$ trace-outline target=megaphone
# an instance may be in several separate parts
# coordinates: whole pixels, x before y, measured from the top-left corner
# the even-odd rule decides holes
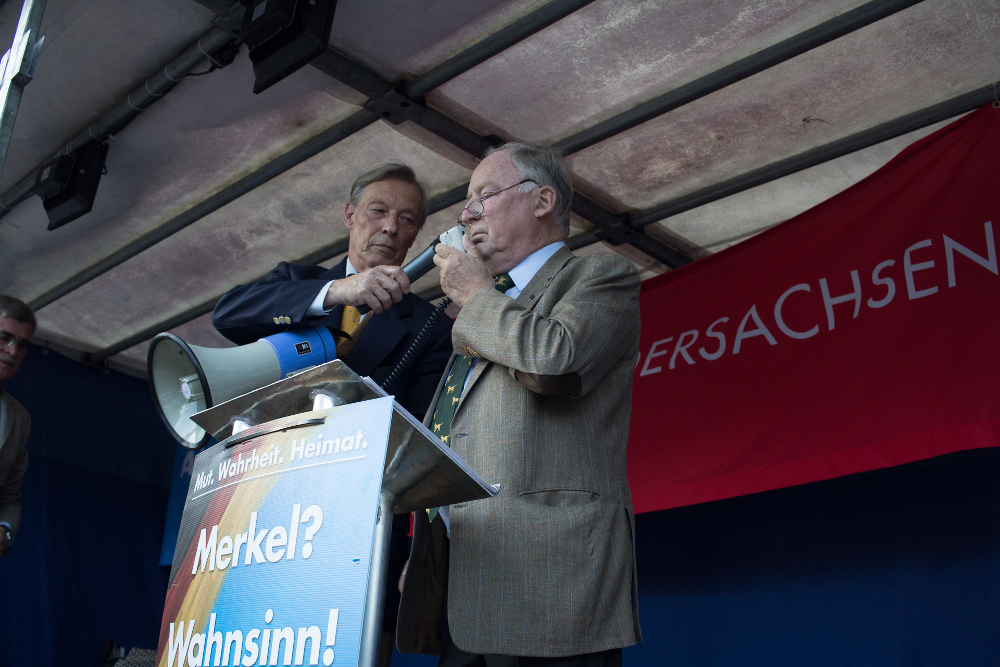
[[[159,333],[151,342],[147,358],[148,377],[156,409],[178,443],[195,450],[206,444],[212,436],[190,419],[193,414],[282,379],[295,372],[336,359],[336,345],[334,337],[324,325],[314,325],[268,336],[254,343],[234,348],[211,348],[189,345],[172,333]]]

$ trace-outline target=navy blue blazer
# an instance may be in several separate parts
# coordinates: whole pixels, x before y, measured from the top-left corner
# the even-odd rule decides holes
[[[343,278],[346,273],[346,259],[329,270],[319,266],[281,263],[260,281],[235,287],[224,295],[216,305],[212,320],[216,329],[228,339],[240,345],[254,342],[263,337],[298,327],[321,323],[334,328],[340,328],[342,307],[338,306],[324,317],[313,317],[306,313],[321,288],[330,280]],[[345,363],[360,376],[371,376],[379,385],[384,381],[414,340],[433,310],[433,306],[413,294],[408,294],[388,310],[373,315]],[[442,314],[410,365],[386,391],[396,396],[396,400],[415,416],[422,420],[452,352],[451,319]]]

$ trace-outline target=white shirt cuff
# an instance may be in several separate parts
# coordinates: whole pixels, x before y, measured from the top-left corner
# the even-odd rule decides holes
[[[331,311],[324,309],[324,302],[330,287],[335,281],[331,280],[322,288],[314,299],[307,311],[307,314],[311,316],[322,316],[327,314]]]

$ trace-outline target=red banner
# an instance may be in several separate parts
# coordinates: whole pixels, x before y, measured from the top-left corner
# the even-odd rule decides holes
[[[988,105],[912,145],[876,173],[820,205],[742,244],[643,283],[641,355],[636,369],[629,449],[629,474],[636,512],[659,510],[805,483],[899,464],[966,449],[1000,445],[1000,284],[994,228],[1000,225],[1000,111]]]

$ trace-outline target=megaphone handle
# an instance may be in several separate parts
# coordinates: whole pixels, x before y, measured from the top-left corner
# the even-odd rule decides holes
[[[461,240],[464,235],[464,231],[460,225],[449,230],[432,241],[427,248],[403,268],[411,283],[429,271],[433,266],[434,249],[439,243],[444,242],[453,247],[464,252]],[[365,304],[356,308],[362,316],[370,312],[371,308]]]
[[[410,281],[413,282],[433,268],[434,247],[440,242],[436,238],[422,253],[412,261],[406,265],[403,269]],[[366,304],[356,307],[362,316],[370,312],[371,308]]]

